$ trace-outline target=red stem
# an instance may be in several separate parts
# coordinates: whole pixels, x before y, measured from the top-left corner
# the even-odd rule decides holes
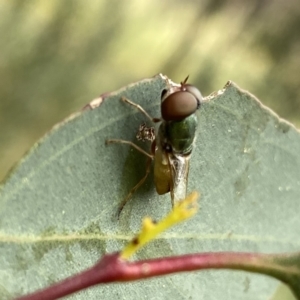
[[[122,281],[132,281],[150,277],[164,275],[172,273],[205,269],[236,269],[262,273],[274,276],[280,279],[285,270],[273,262],[274,255],[266,254],[245,253],[223,252],[219,253],[210,253],[194,254],[154,259],[140,261],[131,263],[120,259],[119,253],[115,253],[106,255],[92,267],[80,273],[66,279],[43,290],[41,290],[29,295],[17,298],[16,300],[39,300],[37,299],[49,300],[56,299],[97,284]]]

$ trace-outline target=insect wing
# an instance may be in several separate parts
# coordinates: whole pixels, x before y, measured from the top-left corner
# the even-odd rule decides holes
[[[185,155],[173,153],[168,153],[169,166],[171,171],[171,187],[170,191],[171,193],[172,205],[174,205],[175,204],[186,198],[187,185],[189,169],[190,160],[191,154]]]

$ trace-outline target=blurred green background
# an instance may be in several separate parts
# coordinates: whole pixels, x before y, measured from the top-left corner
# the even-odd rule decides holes
[[[248,90],[280,115],[300,127],[299,113],[300,109],[300,0],[208,0],[204,1],[156,0],[147,1],[135,0],[122,1],[118,0],[50,0],[33,0],[29,1],[12,0],[0,2],[0,127],[0,180],[33,144],[55,124],[83,106],[102,93],[115,90],[132,82],[163,72],[174,81],[179,82],[189,74],[191,83],[196,84],[205,96],[223,87],[228,80],[233,80],[242,88]]]

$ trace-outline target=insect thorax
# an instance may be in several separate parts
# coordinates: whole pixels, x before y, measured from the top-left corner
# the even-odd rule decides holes
[[[197,127],[197,117],[194,113],[188,117],[180,121],[174,121],[162,122],[159,128],[158,135],[161,146],[165,151],[187,155],[192,151],[193,143],[195,139]]]

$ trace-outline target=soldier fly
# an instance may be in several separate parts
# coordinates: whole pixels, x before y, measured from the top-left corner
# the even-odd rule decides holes
[[[125,205],[132,196],[135,191],[143,184],[150,172],[151,166],[151,162],[154,161],[154,180],[157,193],[160,195],[170,192],[171,196],[172,206],[186,197],[187,184],[189,168],[189,163],[196,135],[198,119],[197,121],[196,111],[200,108],[203,98],[199,90],[194,85],[187,84],[188,76],[179,86],[170,88],[162,93],[161,100],[161,118],[153,118],[139,105],[122,96],[122,101],[136,108],[140,111],[150,120],[154,123],[161,122],[158,131],[155,135],[154,128],[148,127],[143,123],[140,127],[136,138],[144,141],[147,140],[152,141],[150,154],[132,142],[118,139],[112,139],[106,140],[106,144],[117,143],[121,143],[130,145],[148,157],[146,165],[146,171],[144,177],[135,185],[127,196],[122,202],[118,211],[118,218]]]

